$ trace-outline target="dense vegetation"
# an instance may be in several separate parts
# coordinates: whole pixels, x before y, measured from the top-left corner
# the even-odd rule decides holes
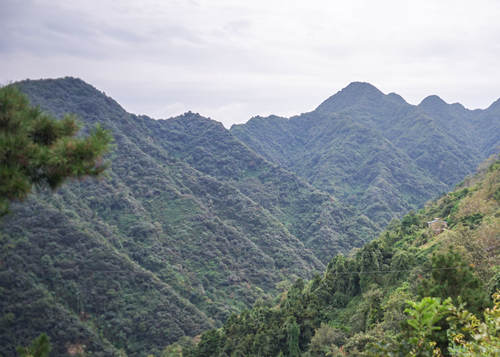
[[[29,105],[28,99],[14,86],[0,87],[0,216],[8,212],[9,201],[24,199],[31,191],[33,185],[39,186],[45,186],[55,189],[67,178],[80,178],[84,176],[97,176],[103,172],[106,167],[101,160],[103,154],[107,152],[111,139],[110,135],[100,127],[95,128],[89,137],[83,138],[76,138],[78,126],[74,118],[66,115],[62,120],[58,120]]]
[[[176,348],[183,348],[183,356],[316,356],[349,355],[386,356],[390,355],[433,356],[443,355],[496,356],[500,348],[500,306],[497,295],[495,309],[489,309],[493,304],[491,297],[500,287],[500,160],[495,160],[457,189],[417,212],[413,212],[394,222],[378,238],[348,256],[338,255],[332,259],[323,275],[318,275],[308,282],[299,279],[287,292],[270,301],[260,301],[251,309],[230,317],[223,327],[203,334],[196,347],[184,341],[166,350],[166,355],[175,355]],[[426,224],[435,217],[445,218],[449,228],[436,235]]]
[[[71,346],[84,346],[87,352],[109,354],[110,350],[123,348],[129,354],[144,354],[155,351],[185,335],[193,336],[224,321],[230,314],[252,305],[260,297],[278,292],[298,277],[309,278],[314,271],[322,270],[327,257],[363,244],[373,227],[369,221],[294,175],[264,160],[231,136],[220,124],[192,113],[171,120],[159,121],[126,113],[117,103],[81,80],[68,78],[59,80],[25,81],[16,85],[40,108],[58,117],[74,112],[81,119],[83,136],[97,123],[111,132],[114,138],[114,149],[108,159],[112,164],[106,177],[98,181],[90,180],[73,182],[51,194],[40,187],[35,195],[21,204],[14,204],[10,215],[3,219],[1,228],[2,250],[0,254],[0,307],[5,318],[0,326],[1,353],[12,354],[16,345],[26,345],[42,332],[46,332],[54,343],[54,353],[61,354]]]
[[[158,138],[158,143],[171,155],[186,162],[195,169],[230,184],[271,213],[277,219],[324,263],[327,263],[331,256],[339,252],[347,252],[353,247],[359,247],[369,238],[375,229],[374,224],[352,207],[346,206],[328,194],[313,187],[302,179],[278,166],[270,163],[244,145],[219,123],[192,113],[167,120],[149,121],[142,122],[150,136]]]
[[[430,172],[411,160],[408,154],[378,132],[343,118],[332,122],[327,114],[310,120],[311,145],[322,135],[335,137],[333,147],[317,142],[318,160],[297,141],[276,137],[272,140],[304,154],[294,156],[304,168],[299,177],[290,165],[240,139],[216,122],[191,112],[165,121],[129,114],[112,99],[79,79],[67,78],[56,80],[25,81],[15,84],[40,109],[62,119],[66,113],[75,113],[82,122],[81,136],[89,135],[97,123],[112,134],[115,143],[106,177],[96,180],[74,181],[53,193],[42,186],[24,202],[12,204],[11,213],[0,222],[0,354],[13,355],[17,346],[26,346],[26,351],[45,346],[39,334],[46,332],[51,342],[53,355],[84,353],[100,356],[127,354],[135,356],[158,355],[170,343],[167,354],[183,349],[186,354],[204,355],[229,353],[296,354],[310,350],[310,342],[335,339],[335,346],[344,345],[346,350],[359,339],[359,348],[377,331],[374,326],[390,322],[393,332],[403,316],[404,297],[413,298],[430,287],[415,286],[419,274],[430,273],[432,264],[446,264],[428,257],[441,244],[456,244],[456,239],[442,240],[453,232],[490,237],[499,227],[483,225],[496,217],[471,197],[482,191],[471,184],[467,190],[448,195],[451,204],[434,212],[431,208],[405,217],[399,224],[394,223],[383,237],[350,255],[351,249],[362,246],[384,222],[445,188],[471,169],[471,165],[498,143],[498,135],[484,128],[496,126],[492,110],[478,124],[487,139],[470,152],[453,145],[438,148],[451,151],[446,166],[450,178],[436,183]],[[471,271],[465,262],[462,279],[471,278],[471,284],[490,284],[491,270],[478,265]],[[452,230],[435,238],[429,234],[424,221],[432,216],[445,216]],[[379,302],[397,300],[394,320],[380,318]],[[443,261],[479,259],[470,252],[482,252],[468,247],[466,252],[452,252]],[[490,297],[476,295],[474,286],[470,299],[477,299],[476,313]],[[210,329],[195,348],[190,338]],[[332,166],[314,166],[309,159],[313,158]],[[421,156],[430,157],[423,140]],[[342,170],[362,180],[349,180]],[[272,299],[281,291],[286,291],[276,302]],[[495,207],[488,195],[486,207]],[[466,242],[474,242],[469,236],[460,237]],[[313,275],[326,268],[325,276]],[[326,187],[317,183],[328,178]],[[349,203],[360,204],[361,211]],[[345,137],[336,135],[344,129]]]
[[[269,160],[277,163],[306,179],[315,186],[332,194],[343,202],[352,205],[382,227],[392,219],[400,217],[411,209],[419,208],[428,200],[448,191],[457,183],[474,170],[477,165],[499,149],[500,141],[500,106],[498,101],[485,110],[468,110],[459,104],[448,105],[436,96],[430,96],[417,106],[410,105],[395,93],[385,95],[370,84],[355,82],[326,100],[314,111],[287,119],[274,116],[253,118],[245,124],[232,126],[231,132],[251,148]]]

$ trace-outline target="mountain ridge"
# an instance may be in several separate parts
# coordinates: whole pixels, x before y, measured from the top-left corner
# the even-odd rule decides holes
[[[357,207],[365,205],[364,213],[378,224],[385,225],[393,218],[417,207],[436,195],[449,189],[474,170],[477,164],[493,153],[500,142],[500,134],[491,128],[498,126],[500,115],[495,109],[471,111],[459,104],[448,104],[436,96],[428,96],[417,106],[409,104],[397,94],[385,94],[369,83],[363,82],[354,82],[324,101],[313,111],[288,118],[267,117],[253,118],[245,124],[232,125],[231,132],[260,154],[305,178],[316,187],[344,198],[344,202]],[[410,182],[427,182],[430,186],[413,197],[407,197],[407,188],[396,194],[395,200],[381,199],[382,206],[374,203],[374,207],[387,207],[396,201],[395,209],[388,209],[389,215],[384,217],[374,217],[368,204],[372,199],[367,195],[352,195],[351,187],[359,187],[359,174],[375,177],[383,172],[392,172],[398,167],[406,167]],[[360,172],[349,166],[345,158],[367,157],[386,145],[385,139],[393,146],[384,156],[393,156],[392,163],[383,164],[384,157],[374,158],[376,165],[368,166]],[[397,183],[404,175],[394,172],[400,179],[386,180],[389,184],[366,181],[363,190],[398,192]],[[372,141],[373,148],[363,153],[361,140]],[[342,171],[337,170],[341,162],[345,162]],[[317,154],[323,150],[323,160]],[[348,136],[354,145],[345,141]],[[370,161],[358,164],[367,166]],[[378,143],[372,140],[379,137]],[[377,166],[382,164],[386,169]]]
[[[227,318],[284,289],[297,279],[309,279],[335,255],[346,254],[370,240],[386,223],[446,190],[449,185],[465,176],[475,162],[498,144],[497,109],[475,112],[476,131],[484,137],[469,147],[468,127],[451,134],[445,123],[455,127],[471,119],[460,110],[445,110],[441,116],[410,105],[396,94],[386,95],[367,83],[358,82],[326,104],[341,111],[318,110],[292,117],[256,117],[227,131],[222,124],[192,111],[173,118],[157,120],[128,113],[115,100],[78,78],[20,82],[15,84],[28,95],[31,103],[60,118],[66,111],[77,114],[83,126],[82,135],[97,123],[111,131],[116,141],[108,177],[99,181],[74,181],[54,193],[38,192],[25,202],[12,205],[13,213],[1,223],[0,306],[5,315],[0,322],[0,354],[12,354],[15,345],[25,345],[43,330],[54,340],[57,355],[66,355],[68,346],[82,345],[95,356],[125,353],[141,356],[160,353],[164,346],[184,336],[193,336],[208,328],[220,326]],[[347,91],[362,97],[340,101]],[[24,285],[15,285],[17,274]]]
[[[347,256],[340,255],[332,258],[324,273],[307,282],[299,280],[287,291],[271,300],[257,304],[251,309],[229,319],[221,329],[207,331],[196,344],[175,344],[183,356],[200,357],[210,352],[210,356],[243,355],[297,355],[316,356],[335,355],[376,356],[421,354],[426,355],[495,355],[499,345],[494,316],[487,318],[487,312],[498,310],[498,300],[495,309],[491,296],[500,289],[498,233],[500,233],[500,157],[496,156],[484,162],[476,173],[453,191],[428,204],[421,210],[407,214],[400,220],[393,221],[379,237]],[[434,299],[438,304],[444,301],[454,304],[459,310],[447,307],[448,315],[439,316],[437,311],[424,307]],[[492,322],[480,332],[487,337],[472,348],[465,346],[481,339],[471,333],[473,326],[485,325],[483,321]],[[449,322],[462,317],[462,333],[453,335]],[[465,320],[472,312],[478,319]],[[426,335],[426,339],[414,337],[419,333]],[[435,323],[421,322],[434,317]],[[415,323],[422,323],[420,331]],[[483,311],[485,316],[483,320],[480,315]]]
[[[112,164],[107,177],[99,181],[73,181],[52,194],[39,192],[23,203],[12,205],[12,214],[5,218],[1,225],[0,307],[9,317],[0,326],[1,353],[10,355],[15,345],[25,345],[37,335],[36,331],[46,331],[56,346],[56,353],[64,356],[68,345],[86,345],[86,351],[95,355],[117,354],[121,348],[131,355],[145,355],[159,352],[163,346],[185,335],[194,336],[206,328],[219,325],[231,314],[249,306],[272,291],[278,291],[298,277],[306,278],[322,268],[330,256],[362,245],[372,230],[370,221],[295,175],[264,159],[234,137],[219,123],[193,113],[169,120],[156,120],[127,113],[116,101],[79,79],[67,78],[59,80],[27,81],[15,84],[30,97],[31,103],[58,117],[67,112],[76,114],[83,126],[82,133],[98,123],[113,133],[116,147],[109,157]],[[19,271],[30,285],[29,294],[42,294],[40,299],[32,300],[12,282]],[[50,309],[55,304],[59,312],[49,316],[36,312]],[[33,322],[27,327],[25,322],[31,318]],[[121,271],[131,273],[123,278]]]

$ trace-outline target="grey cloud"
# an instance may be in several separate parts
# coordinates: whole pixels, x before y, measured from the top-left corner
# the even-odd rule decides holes
[[[83,13],[62,8],[55,5],[47,4],[41,5],[34,3],[25,10],[16,7],[9,3],[9,10],[4,23],[5,40],[1,44],[0,50],[5,51],[29,52],[41,56],[69,55],[106,59],[121,58],[125,52],[128,56],[132,54],[159,53],[170,56],[174,54],[174,49],[172,43],[178,39],[193,44],[200,44],[200,39],[189,30],[180,26],[165,24],[158,24],[154,27],[144,26],[136,28],[127,23],[113,22],[113,14],[109,16],[108,21],[92,19]],[[191,53],[187,53],[188,58]]]
[[[3,82],[28,77],[73,76],[82,77],[114,97],[128,109],[140,113],[163,117],[185,110],[194,110],[229,124],[246,120],[253,115],[275,113],[285,115],[311,110],[324,99],[354,80],[368,81],[388,92],[397,92],[414,104],[433,91],[449,101],[459,101],[468,107],[486,106],[500,94],[500,70],[497,65],[500,54],[500,25],[491,18],[499,9],[497,3],[478,0],[477,4],[452,1],[435,2],[426,0],[410,6],[399,1],[383,0],[379,2],[353,1],[294,3],[285,8],[280,2],[255,0],[251,2],[215,1],[101,1],[93,0],[68,2],[61,0],[20,1],[4,0],[0,3],[0,66],[3,70],[0,78]]]

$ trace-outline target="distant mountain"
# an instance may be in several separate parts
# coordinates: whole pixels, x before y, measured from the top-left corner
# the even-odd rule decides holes
[[[54,193],[38,192],[24,202],[12,205],[12,213],[0,221],[0,310],[0,355],[12,355],[16,345],[24,345],[44,331],[50,335],[57,356],[81,349],[95,356],[117,355],[124,352],[131,356],[158,355],[163,348],[183,336],[196,336],[208,328],[221,326],[227,317],[271,296],[300,278],[309,279],[324,268],[333,256],[363,245],[390,220],[422,204],[464,178],[485,157],[496,151],[500,141],[500,102],[485,110],[470,111],[457,104],[449,105],[433,95],[416,107],[394,93],[386,95],[368,83],[353,83],[325,101],[315,111],[288,119],[275,116],[254,118],[227,131],[220,123],[190,112],[175,118],[159,120],[127,113],[116,101],[79,79],[67,78],[53,80],[25,81],[16,84],[36,106],[59,117],[66,113],[76,113],[82,122],[84,132],[97,123],[110,130],[115,140],[108,176],[98,181],[73,181]]]
[[[245,195],[266,209],[275,217],[325,264],[338,252],[346,252],[356,246],[361,246],[373,233],[375,226],[355,209],[344,205],[330,195],[315,188],[294,174],[266,160],[243,144],[219,123],[196,114],[188,113],[168,120],[150,120],[147,124],[151,135],[156,137],[159,144],[169,154],[187,163],[197,170],[232,185]]]
[[[0,258],[0,307],[7,318],[0,326],[0,353],[10,355],[17,344],[25,344],[42,332],[47,332],[54,343],[57,355],[64,355],[69,346],[85,346],[86,351],[95,355],[111,355],[121,348],[131,355],[153,353],[184,335],[193,336],[224,321],[229,314],[251,305],[259,298],[300,277],[306,278],[322,269],[331,256],[360,246],[369,238],[375,227],[367,218],[289,172],[268,161],[244,145],[217,122],[192,113],[168,120],[156,120],[127,113],[115,101],[79,79],[65,78],[56,80],[24,81],[16,84],[35,104],[57,116],[68,112],[78,114],[85,130],[97,123],[110,130],[115,140],[108,177],[97,182],[84,180],[66,185],[55,193],[40,192],[26,201],[12,206],[13,212],[1,222],[2,251]]]
[[[436,96],[429,96],[418,106],[409,105],[402,97],[393,93],[386,95],[368,83],[354,82],[319,105],[314,111],[287,119],[274,116],[253,118],[245,124],[232,126],[231,132],[251,148],[269,160],[277,163],[304,178],[316,187],[331,193],[343,202],[354,206],[381,227],[395,217],[420,206],[429,199],[449,189],[474,170],[477,164],[496,151],[500,142],[500,105],[493,105],[486,110],[468,110],[459,104],[447,104]]]

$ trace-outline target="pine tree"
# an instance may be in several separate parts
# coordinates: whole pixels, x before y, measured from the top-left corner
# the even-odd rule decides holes
[[[487,292],[481,281],[474,272],[472,267],[468,264],[460,254],[452,250],[444,254],[439,254],[433,255],[430,268],[431,271],[430,276],[422,281],[418,288],[418,292],[421,297],[430,296],[444,298],[451,297],[458,304],[457,298],[460,296],[461,301],[465,302],[469,310],[475,313],[482,311],[488,305],[488,297]]]
[[[38,108],[30,106],[28,99],[13,85],[0,88],[0,215],[7,214],[10,201],[23,200],[31,191],[33,186],[56,188],[68,178],[80,178],[86,176],[98,176],[108,167],[100,161],[103,155],[109,150],[111,139],[110,133],[97,125],[86,138],[76,137],[79,127],[74,116],[66,115],[63,119],[58,120],[43,112]]]

